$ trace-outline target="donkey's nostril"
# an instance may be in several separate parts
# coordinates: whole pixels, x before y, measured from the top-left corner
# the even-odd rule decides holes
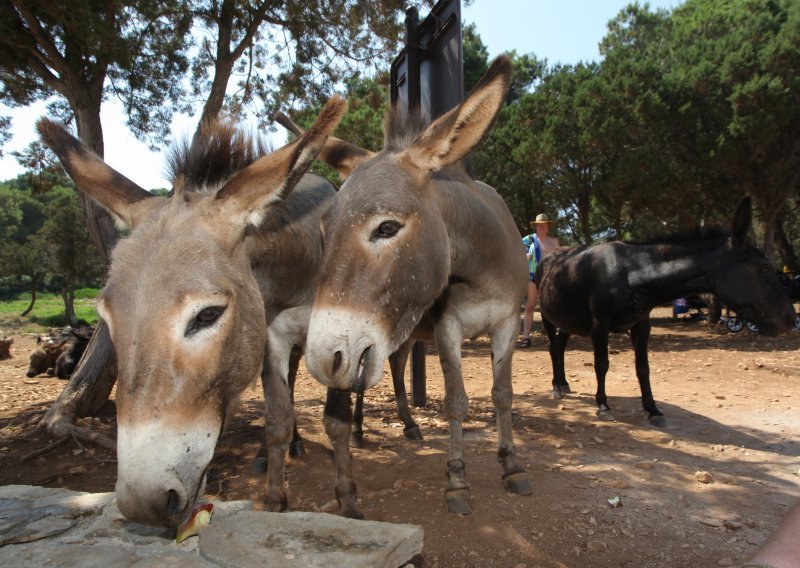
[[[166,512],[168,517],[174,517],[181,513],[182,509],[178,493],[174,490],[169,490],[167,494],[168,495],[167,506]]]
[[[334,357],[332,369],[332,374],[335,375],[340,367],[341,367],[342,361],[343,356],[341,351],[336,351],[334,355]]]

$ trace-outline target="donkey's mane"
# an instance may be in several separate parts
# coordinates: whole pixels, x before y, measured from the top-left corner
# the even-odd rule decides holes
[[[167,157],[167,172],[169,181],[177,188],[187,191],[217,188],[234,175],[261,157],[269,153],[270,149],[265,139],[246,131],[230,120],[204,122],[196,139],[191,143],[187,138],[177,142],[170,150]]]
[[[390,107],[387,112],[384,123],[384,151],[392,153],[401,151],[411,145],[417,138],[432,122],[427,113],[417,109],[408,110],[399,105]],[[464,161],[470,159],[467,157],[434,173],[434,177],[441,176],[450,176],[457,172],[463,175],[467,170]]]
[[[730,236],[730,232],[720,227],[716,226],[714,227],[696,228],[658,236],[647,238],[643,240],[625,240],[625,244],[640,245],[690,245],[715,244],[726,239]]]
[[[418,137],[431,122],[430,117],[419,109],[408,110],[402,105],[392,105],[387,112],[384,123],[384,149],[390,152],[398,151],[410,146],[413,141]]]

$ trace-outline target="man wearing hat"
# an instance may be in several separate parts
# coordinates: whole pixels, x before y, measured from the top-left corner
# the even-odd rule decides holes
[[[518,346],[524,349],[531,346],[531,330],[533,317],[538,297],[538,291],[534,283],[534,275],[542,258],[560,245],[558,239],[548,235],[549,226],[555,222],[549,220],[546,214],[540,213],[530,225],[535,232],[522,238],[526,250],[529,263],[529,273],[530,279],[528,287],[527,301],[524,314],[523,325],[523,337]]]

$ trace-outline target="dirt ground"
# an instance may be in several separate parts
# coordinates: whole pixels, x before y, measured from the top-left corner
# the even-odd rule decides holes
[[[665,308],[655,311],[650,356],[654,394],[669,423],[665,430],[649,426],[641,408],[631,349],[626,336],[613,336],[607,389],[616,421],[600,421],[595,414],[595,383],[590,342],[573,337],[566,356],[567,371],[574,393],[561,401],[550,396],[550,364],[543,336],[530,349],[517,349],[514,361],[514,429],[519,452],[535,487],[530,497],[509,495],[501,488],[492,402],[488,342],[466,342],[463,368],[471,404],[464,437],[468,480],[471,485],[475,513],[464,517],[448,514],[444,500],[447,429],[441,411],[444,386],[434,351],[427,358],[428,404],[412,410],[426,441],[406,441],[396,415],[389,378],[369,392],[365,422],[366,448],[353,451],[360,507],[369,519],[423,525],[425,533],[424,552],[414,565],[429,567],[673,567],[728,566],[742,562],[768,535],[800,495],[800,444],[796,436],[800,425],[800,333],[793,332],[771,340],[746,331],[736,334],[695,321],[673,321]],[[100,448],[82,447],[72,440],[25,462],[20,460],[49,441],[26,437],[65,384],[47,376],[25,377],[33,337],[17,336],[11,359],[0,362],[0,484],[22,483],[97,492],[113,491],[115,478],[114,456]],[[296,394],[298,422],[306,441],[307,457],[289,460],[287,471],[291,508],[306,511],[332,510],[334,468],[321,421],[325,390],[301,367]],[[263,433],[260,387],[246,392],[239,412],[221,440],[208,474],[208,494],[227,499],[258,499],[264,478],[250,470]],[[114,409],[111,403],[101,416],[86,419],[85,424],[114,435]],[[620,507],[609,503],[619,497]]]

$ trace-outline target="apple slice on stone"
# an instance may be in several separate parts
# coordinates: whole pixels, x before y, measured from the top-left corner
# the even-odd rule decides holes
[[[210,524],[213,508],[213,504],[209,503],[205,503],[196,505],[187,519],[178,526],[176,537],[176,542],[179,543],[188,538],[197,534],[201,528]]]

